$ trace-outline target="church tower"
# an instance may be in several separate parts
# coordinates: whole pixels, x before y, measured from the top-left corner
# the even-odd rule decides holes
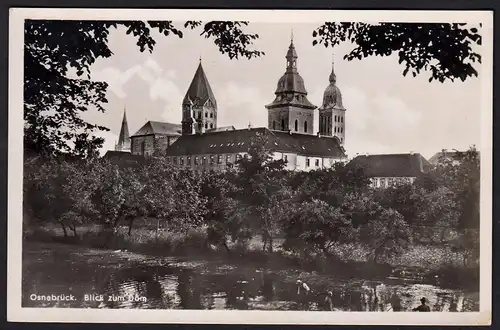
[[[118,143],[115,146],[115,150],[118,151],[125,151],[130,152],[131,146],[131,141],[129,135],[128,125],[126,115],[126,110],[124,110],[124,114],[123,116],[122,123],[119,135]]]
[[[297,70],[297,55],[292,37],[291,42],[286,57],[286,70],[283,76],[279,79],[274,100],[271,104],[266,105],[268,112],[268,128],[272,130],[288,131],[306,134],[315,134],[314,130],[314,110],[316,106],[312,104],[308,100],[303,78],[299,74]]]
[[[182,104],[182,135],[197,134],[201,134],[208,130],[217,128],[217,103],[201,63],[201,57],[200,62]]]
[[[320,135],[331,136],[336,136],[339,140],[341,145],[344,145],[345,141],[345,114],[346,110],[343,105],[341,92],[336,83],[336,77],[334,69],[334,61],[332,61],[332,70],[330,74],[329,81],[330,83],[324,92],[322,105],[319,109],[319,129]]]

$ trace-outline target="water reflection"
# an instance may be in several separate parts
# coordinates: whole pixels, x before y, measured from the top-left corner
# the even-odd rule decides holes
[[[186,260],[180,264],[167,263],[163,260],[137,260],[127,255],[122,255],[111,261],[108,257],[42,249],[28,251],[23,266],[23,307],[57,307],[183,309],[294,310],[361,311],[408,311],[419,305],[420,297],[426,297],[431,310],[457,312],[478,310],[478,295],[455,290],[443,289],[433,285],[413,284],[401,280],[367,281],[352,278],[346,279],[310,274],[307,281],[312,290],[307,295],[297,291],[297,276],[294,272],[269,269],[256,269],[250,265],[234,267],[221,262],[205,263],[196,267]],[[76,296],[77,301],[43,302],[30,300],[30,294],[68,294],[69,291]],[[103,301],[84,301],[83,296],[92,294],[104,296]],[[55,267],[50,261],[58,260]],[[124,300],[119,297],[134,297]]]

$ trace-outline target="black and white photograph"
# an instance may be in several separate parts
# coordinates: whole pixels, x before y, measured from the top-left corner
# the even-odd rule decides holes
[[[35,9],[11,10],[9,117],[8,317],[12,321],[315,324],[490,324],[491,315],[492,21],[491,12],[299,11]]]

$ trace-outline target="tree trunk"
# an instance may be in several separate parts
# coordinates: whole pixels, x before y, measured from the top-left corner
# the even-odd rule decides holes
[[[73,231],[74,237],[77,237],[77,234],[76,225],[74,224],[70,226],[70,229]]]
[[[156,227],[155,236],[155,240],[156,244],[158,244],[159,228],[159,218],[155,219],[157,220]]]
[[[133,224],[134,219],[133,217],[129,217],[128,225],[129,225],[128,235],[131,236]]]
[[[67,234],[66,225],[65,227],[64,223],[60,222],[62,223],[60,223],[63,230],[64,236],[64,237],[68,237],[68,232]]]
[[[230,249],[229,248],[225,239],[222,241],[224,248],[225,246],[225,248],[227,252],[227,253],[231,253]]]
[[[272,235],[268,235],[268,244],[269,242],[268,248],[268,252],[272,254],[273,252],[273,239]]]

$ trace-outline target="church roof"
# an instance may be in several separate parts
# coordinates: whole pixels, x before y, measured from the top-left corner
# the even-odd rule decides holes
[[[363,168],[365,174],[369,177],[416,177],[426,172],[430,169],[431,165],[420,153],[409,153],[407,154],[390,154],[368,155],[361,155],[356,157],[349,162],[348,166],[354,166]]]
[[[258,128],[243,129],[192,135],[185,135],[178,138],[166,151],[167,156],[193,155],[235,153],[239,153],[248,152],[251,140],[259,134],[264,134],[268,136],[267,147],[276,152],[293,153],[304,155],[322,157],[331,157],[340,158],[344,157],[344,151],[336,137],[319,137],[315,135],[300,134],[276,131],[272,131],[266,128],[262,127]]]
[[[119,147],[130,147],[130,138],[129,133],[127,120],[126,116],[126,112],[124,112],[120,131],[119,135],[118,144]]]
[[[342,96],[341,92],[339,88],[336,84],[336,75],[334,69],[334,64],[332,61],[332,69],[329,78],[330,83],[325,90],[323,96],[323,100],[322,105],[318,110],[335,108],[340,109],[345,109],[343,105]]]
[[[290,44],[286,57],[287,61],[287,67],[285,73],[279,79],[275,93],[276,96],[274,101],[265,107],[269,109],[286,105],[291,105],[309,109],[315,109],[316,107],[307,98],[307,92],[304,81],[298,72],[296,63],[297,55],[293,41]]]
[[[157,135],[161,135],[176,136],[181,135],[182,131],[182,126],[179,124],[175,124],[166,122],[152,121],[148,121],[145,125],[134,134],[133,137],[138,136],[150,135],[152,134]]]
[[[192,81],[183,100],[183,104],[188,104],[192,103],[193,105],[202,106],[208,101],[212,103],[214,107],[217,107],[217,103],[215,97],[213,93],[207,77],[200,61],[199,65],[196,71]]]
[[[219,127],[205,130],[207,131],[205,132],[215,132],[228,131],[232,131],[237,129],[235,127],[231,125],[232,126],[227,126]]]

